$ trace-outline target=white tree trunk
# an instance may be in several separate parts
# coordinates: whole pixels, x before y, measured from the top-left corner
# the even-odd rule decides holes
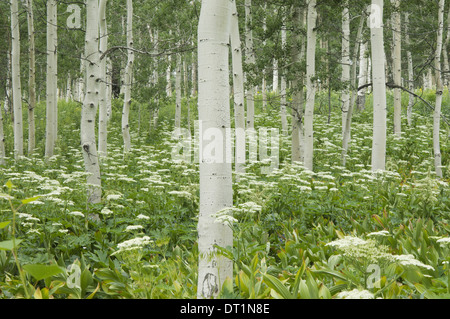
[[[255,64],[255,58],[253,50],[253,34],[252,30],[250,26],[252,22],[252,12],[251,8],[252,4],[251,0],[245,0],[245,52],[246,62],[249,64]],[[246,127],[250,129],[254,128],[254,100],[255,88],[253,84],[254,83],[250,83],[246,93],[247,112]],[[247,80],[248,82],[248,75]]]
[[[177,57],[176,66],[175,88],[176,97],[175,114],[175,128],[180,128],[181,126],[181,112],[182,104],[181,106],[182,100],[182,90],[181,86],[182,78],[182,61],[181,54],[177,52],[176,59]]]
[[[286,71],[285,68],[282,72],[280,82],[280,112],[282,131],[283,134],[286,135],[288,134],[288,130],[287,115],[286,111],[287,107],[287,99],[286,97],[287,91],[286,74],[285,76]],[[286,46],[287,35],[286,34],[286,29],[284,25],[282,26],[281,35],[281,41],[283,50],[285,50]]]
[[[99,161],[96,144],[95,123],[97,111],[99,90],[99,81],[101,74],[99,64],[99,41],[98,43],[99,28],[98,0],[86,0],[86,13],[85,56],[88,58],[85,64],[86,68],[86,89],[81,114],[81,123],[80,127],[81,133],[81,143],[86,172],[91,174],[87,177],[88,203],[99,203],[101,199],[101,185]]]
[[[20,75],[20,41],[19,18],[19,11],[18,0],[11,0],[11,29],[12,35],[11,58],[12,93],[12,97],[14,117],[14,123],[13,127],[14,135],[14,153],[15,159],[23,155],[23,130],[22,107],[22,95]]]
[[[443,90],[441,70],[441,60],[442,48],[443,34],[444,14],[444,10],[445,0],[439,0],[438,24],[437,41],[437,46],[435,54],[435,63],[434,65],[435,69],[436,89],[436,101],[435,108],[433,116],[433,138],[434,158],[435,170],[436,174],[439,178],[443,177],[441,160],[440,141],[439,130],[440,132],[440,123],[441,109],[443,94]]]
[[[393,7],[392,19],[393,39],[393,78],[394,84],[400,86],[402,85],[401,80],[401,25],[400,4],[400,0],[391,0]],[[401,88],[394,88],[394,132],[397,136],[401,135]]]
[[[313,120],[315,97],[315,84],[312,79],[315,75],[315,60],[316,38],[316,32],[315,30],[317,17],[316,6],[316,0],[310,0],[308,3],[307,30],[307,40],[306,63],[306,97],[304,123],[304,136],[305,140],[304,149],[304,166],[309,170],[313,171]]]
[[[5,159],[6,155],[5,150],[5,139],[3,125],[3,107],[0,107],[0,165],[4,165],[5,163]]]
[[[409,50],[405,53],[407,54],[408,70],[408,87],[409,91],[413,92],[414,90],[414,76],[413,63],[412,54],[410,50]],[[409,100],[407,110],[407,122],[409,127],[411,127],[412,123],[412,110],[414,103],[414,96],[411,94],[409,94]],[[408,31],[409,23],[409,12],[405,13],[405,42],[407,47],[409,47],[410,43],[410,39]]]
[[[98,136],[99,134],[98,143],[98,152],[100,157],[106,157],[107,153],[107,123],[108,103],[107,70],[107,59],[105,56],[100,62],[99,102],[99,119]],[[100,38],[99,43],[99,54],[101,55],[107,50],[108,42],[108,38],[106,16],[106,6],[107,0],[99,0],[99,34]]]
[[[346,120],[349,109],[350,101],[350,37],[350,16],[348,6],[348,2],[345,2],[347,6],[343,9],[342,16],[342,33],[343,31],[342,40],[342,52],[341,50],[342,58],[341,62],[342,64],[342,70],[341,79],[342,83],[346,86],[342,91],[341,97],[342,101],[342,136],[344,136]]]
[[[28,155],[30,155],[34,152],[35,146],[35,120],[34,109],[36,105],[36,93],[35,70],[35,50],[34,23],[33,4],[33,0],[27,0],[27,19],[28,29],[29,51],[29,68],[28,87],[29,93],[28,116]]]
[[[210,154],[206,154],[208,149],[214,148],[215,153],[224,153],[226,130],[230,128],[229,85],[228,63],[231,10],[229,0],[203,0],[198,27],[198,103],[201,137],[200,142],[200,207],[198,226],[198,240],[199,258],[197,298],[210,298],[217,295],[227,277],[233,277],[233,266],[231,261],[222,256],[217,255],[215,246],[227,247],[233,245],[233,233],[229,226],[215,222],[215,218],[210,215],[233,205],[232,190],[232,177],[231,162],[225,161],[225,157],[215,159]],[[212,137],[213,141],[208,143],[208,137]]]
[[[57,7],[56,0],[49,0],[47,3],[47,60],[46,83],[47,90],[46,95],[46,101],[47,105],[46,114],[46,134],[45,157],[48,158],[54,155],[54,149],[56,140],[57,126],[57,103],[58,99],[57,90],[57,18]]]
[[[127,64],[125,70],[124,98],[124,102],[122,114],[122,131],[124,143],[124,152],[130,151],[131,147],[131,142],[129,122],[129,115],[131,104],[131,100],[132,72],[133,65],[134,59],[134,51],[128,48],[128,55]],[[129,48],[133,48],[133,35],[132,28],[133,24],[132,20],[133,16],[133,7],[132,0],[127,0],[127,20],[126,24],[127,44]]]
[[[367,84],[368,76],[368,60],[369,60],[366,55],[367,46],[367,42],[362,42],[360,48],[359,68],[358,83],[358,87],[360,87],[366,84]],[[363,110],[365,105],[365,97],[367,90],[365,87],[364,89],[358,90],[357,97],[357,109],[359,110]]]
[[[235,122],[235,172],[239,174],[245,172],[246,150],[245,123],[244,78],[242,62],[242,58],[241,43],[239,31],[238,14],[236,6],[236,1],[232,0],[232,14],[230,39],[232,58],[233,80],[233,90]]]
[[[370,20],[371,40],[372,66],[373,100],[373,128],[372,151],[372,171],[385,170],[386,138],[386,94],[384,40],[383,39],[383,0],[372,0]]]

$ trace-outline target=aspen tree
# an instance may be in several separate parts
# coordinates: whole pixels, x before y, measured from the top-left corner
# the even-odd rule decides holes
[[[230,129],[229,84],[229,63],[228,58],[231,15],[230,0],[202,0],[198,30],[198,91],[199,131],[201,135],[199,146],[200,162],[200,208],[198,224],[198,243],[199,257],[197,298],[210,298],[217,295],[227,277],[232,277],[233,273],[232,261],[217,254],[215,246],[225,247],[233,245],[233,236],[232,229],[224,223],[218,223],[212,215],[233,205],[231,161],[223,159],[229,155],[223,150],[228,143],[225,141],[226,131]],[[227,155],[221,158],[206,153],[207,149],[214,148],[215,154],[222,153]]]
[[[311,171],[313,170],[313,119],[316,87],[313,78],[315,75],[315,60],[316,38],[316,29],[315,31],[317,17],[316,6],[316,0],[310,0],[308,3],[307,28],[307,39],[306,62],[306,97],[304,121],[304,136],[305,140],[304,149],[304,166]]]
[[[181,112],[182,104],[181,106],[182,94],[181,82],[182,78],[182,60],[181,53],[177,53],[176,56],[176,66],[175,87],[175,94],[176,98],[175,113],[175,128],[180,128],[181,126]]]
[[[100,69],[99,65],[100,61],[99,48],[99,23],[98,0],[86,0],[86,22],[85,45],[86,89],[81,114],[81,123],[80,127],[82,152],[86,171],[90,174],[87,178],[88,200],[89,203],[99,203],[101,199],[101,185],[99,161],[96,144],[95,123],[98,105]]]
[[[288,133],[287,112],[286,113],[287,105],[287,101],[286,97],[287,93],[287,88],[286,77],[285,72],[286,72],[285,68],[281,71],[280,88],[280,111],[282,131],[283,135],[287,135]],[[282,26],[281,35],[281,41],[283,52],[286,48],[286,39],[287,41],[286,29],[284,25]]]
[[[385,61],[383,31],[383,0],[372,0],[371,11],[369,19],[369,23],[371,34],[372,73],[373,93],[373,127],[372,150],[372,171],[385,170],[386,138],[386,108]]]
[[[5,148],[5,139],[3,125],[3,112],[2,107],[4,107],[0,105],[0,165],[4,165],[5,163],[5,155],[6,157]]]
[[[233,80],[233,99],[234,103],[235,125],[235,173],[241,173],[245,172],[246,147],[245,128],[245,118],[244,95],[244,80],[242,60],[241,42],[239,32],[238,14],[236,6],[236,0],[232,0],[232,13],[230,38],[232,58]]]
[[[27,0],[26,4],[27,8],[27,21],[28,29],[29,51],[29,67],[28,88],[29,92],[28,113],[28,155],[30,155],[34,152],[35,146],[35,118],[34,111],[36,104],[36,92],[35,69],[35,50],[34,23],[33,4],[33,0]]]
[[[132,30],[133,22],[133,5],[132,0],[127,0],[127,9],[126,32],[127,45],[128,47],[127,62],[125,70],[124,97],[124,101],[122,115],[122,132],[124,143],[124,152],[130,151],[131,147],[131,143],[129,123],[129,115],[131,104],[131,89],[133,76],[132,75],[132,71],[134,59],[134,52],[131,48],[133,47],[133,34]]]
[[[404,24],[405,22],[405,42],[408,49],[406,53],[407,57],[408,69],[408,87],[409,91],[413,92],[414,90],[414,77],[413,62],[411,50],[409,49],[410,41],[409,30],[408,32],[409,26],[409,15],[408,11],[405,15]],[[412,123],[412,110],[414,102],[414,96],[411,94],[409,94],[409,99],[407,109],[407,122],[409,127],[411,127]]]
[[[442,107],[443,89],[441,69],[441,56],[442,52],[443,38],[444,10],[445,0],[439,0],[438,22],[437,45],[435,53],[434,64],[436,84],[436,100],[434,112],[433,117],[433,141],[434,157],[435,171],[437,176],[441,178],[443,177],[441,160],[440,139],[439,133],[440,129],[441,105]]]
[[[395,85],[400,86],[402,85],[401,80],[401,25],[400,4],[400,0],[391,0],[393,7],[392,19],[393,39],[393,80]],[[394,88],[394,132],[397,136],[401,135],[401,88]]]
[[[16,159],[21,156],[23,156],[23,130],[22,107],[22,95],[20,75],[20,41],[19,18],[19,9],[18,0],[11,0],[10,4],[11,12],[11,33],[12,37],[11,52],[11,66],[12,88],[12,97],[14,117],[13,131],[14,133],[14,156]]]
[[[343,103],[342,110],[342,137],[345,133],[345,127],[346,123],[347,115],[349,111],[350,99],[350,87],[349,89],[350,76],[350,17],[348,5],[348,1],[346,1],[345,6],[342,13],[342,52],[341,50],[342,58],[341,62],[342,64],[342,70],[341,79],[342,83],[346,86],[343,90],[341,95],[342,103]]]
[[[252,20],[252,4],[251,0],[245,0],[245,52],[246,62],[251,65],[255,65],[255,58],[253,50],[253,34],[251,26]],[[251,129],[254,128],[254,102],[255,86],[249,81],[250,83],[246,93],[247,112],[246,117],[246,127]],[[248,80],[248,74],[247,76],[247,82]]]
[[[108,104],[107,69],[107,59],[105,56],[100,62],[99,102],[99,119],[98,136],[99,134],[98,143],[98,152],[100,156],[107,156],[107,122]],[[108,44],[108,40],[106,16],[106,8],[107,0],[99,0],[99,54],[102,55],[107,49]]]
[[[57,90],[57,5],[56,0],[49,0],[47,4],[47,58],[46,81],[46,101],[47,105],[46,112],[46,134],[45,157],[48,158],[54,155],[54,149],[57,136],[57,103],[58,99]]]

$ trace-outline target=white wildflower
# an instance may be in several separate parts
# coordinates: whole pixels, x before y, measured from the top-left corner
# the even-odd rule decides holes
[[[106,200],[116,200],[120,199],[122,195],[118,194],[109,194],[111,195],[107,195]]]
[[[144,227],[140,225],[131,225],[126,227],[126,231],[130,231],[137,230],[145,228]]]
[[[366,235],[368,236],[388,236],[390,235],[388,231],[384,230],[376,232],[373,232]]]
[[[450,243],[450,237],[446,237],[444,238],[439,239],[438,238],[437,243],[441,243],[441,245],[449,245]]]
[[[357,237],[347,236],[346,235],[343,239],[339,239],[337,240],[326,244],[326,246],[333,246],[337,248],[343,248],[347,247],[352,246],[367,244],[367,241],[364,240]]]
[[[112,254],[114,254],[120,251],[135,249],[141,248],[153,242],[148,236],[142,236],[144,237],[139,237],[132,239],[128,240],[118,244],[117,246],[120,250]]]
[[[77,211],[73,211],[69,213],[69,215],[82,217],[86,217],[85,216],[82,212]]]
[[[108,215],[113,214],[113,210],[112,212],[109,208],[105,207],[99,212],[103,215]]]
[[[339,293],[338,293],[337,297],[343,299],[374,299],[374,295],[369,291],[365,290],[354,289],[350,291],[343,291]]]
[[[425,264],[416,259],[415,259],[413,255],[409,254],[410,255],[394,255],[393,258],[398,261],[401,265],[408,266],[410,265],[415,266],[422,267],[430,270],[434,270],[435,269],[431,266]]]
[[[137,219],[142,219],[149,220],[150,218],[151,217],[141,214],[140,213],[137,217]]]

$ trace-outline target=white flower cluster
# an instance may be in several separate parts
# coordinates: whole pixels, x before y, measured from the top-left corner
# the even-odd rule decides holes
[[[374,299],[374,295],[369,291],[365,290],[361,290],[354,288],[356,289],[354,289],[350,291],[343,291],[339,293],[338,293],[337,297],[341,299]]]
[[[112,255],[125,251],[133,250],[136,249],[140,249],[147,245],[148,245],[153,242],[148,236],[142,236],[144,237],[139,237],[128,240],[118,244],[117,247],[118,247],[118,251],[114,252]]]
[[[427,265],[414,258],[414,256],[410,254],[408,255],[395,255],[393,256],[395,260],[399,262],[401,265],[408,266],[410,265],[415,266],[422,267],[431,270],[436,270],[431,266]]]

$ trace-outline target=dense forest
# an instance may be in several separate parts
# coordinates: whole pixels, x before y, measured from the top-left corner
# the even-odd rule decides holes
[[[450,3],[443,0],[191,0],[0,0],[0,192],[0,299],[429,299],[450,298],[450,95]]]

